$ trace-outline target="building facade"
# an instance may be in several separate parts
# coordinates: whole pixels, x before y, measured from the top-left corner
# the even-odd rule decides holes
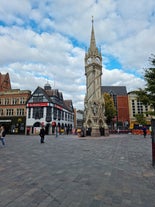
[[[86,86],[86,93],[84,103],[84,127],[89,131],[89,135],[94,136],[108,135],[108,128],[105,120],[104,111],[105,110],[104,103],[104,99],[101,93],[101,86],[102,66],[102,57],[101,53],[97,47],[96,46],[95,36],[94,32],[93,19],[92,22],[92,27],[90,45],[88,52],[85,53],[85,66]]]
[[[0,92],[7,91],[7,90],[11,90],[11,85],[10,78],[8,73],[4,74],[1,74],[0,72]]]
[[[131,129],[136,128],[140,127],[139,126],[139,124],[136,120],[136,114],[143,114],[146,120],[146,124],[149,125],[151,125],[151,116],[150,116],[146,113],[149,111],[151,111],[151,109],[149,105],[143,105],[137,97],[136,93],[133,91],[131,92],[129,92],[128,95],[129,108],[130,122],[130,127]]]
[[[128,96],[127,91],[125,86],[102,86],[102,91],[103,95],[105,93],[111,94],[109,95],[113,98],[115,109],[116,107],[117,114],[114,120],[114,128],[117,129],[127,129],[129,126],[130,120],[129,115],[129,111]]]
[[[81,129],[83,126],[83,122],[84,116],[83,118],[84,114],[84,111],[82,110],[77,110],[76,113],[76,127],[77,129]]]
[[[7,134],[8,133],[25,134],[26,112],[26,102],[29,97],[30,97],[31,93],[31,91],[27,90],[14,89],[10,89],[10,90],[1,91],[0,94],[0,124],[6,125],[5,126],[7,130]]]
[[[60,133],[66,133],[70,132],[71,134],[73,127],[74,129],[74,110],[73,105],[71,100],[64,100],[63,97],[62,92],[59,92],[58,89],[52,89],[50,85],[47,83],[44,87],[44,89],[40,87],[37,87],[33,94],[31,96],[28,100],[26,105],[27,107],[27,117],[26,122],[27,134],[38,134],[42,125],[43,126],[45,127],[46,134],[54,134],[58,131]]]

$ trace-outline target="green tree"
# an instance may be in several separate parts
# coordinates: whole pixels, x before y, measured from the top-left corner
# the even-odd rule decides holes
[[[146,82],[145,88],[143,89],[140,88],[137,92],[136,92],[140,101],[145,105],[150,105],[150,107],[154,110],[147,113],[151,115],[155,115],[155,55],[151,55],[153,56],[150,59],[150,67],[145,69],[144,70],[144,79]]]
[[[107,123],[110,124],[111,123],[113,118],[115,117],[117,112],[116,111],[116,107],[115,109],[113,98],[109,95],[111,94],[106,93],[102,94],[104,95],[105,105],[105,115],[107,118]]]
[[[143,113],[139,114],[136,114],[135,117],[137,122],[141,125],[146,125],[146,118],[145,118]]]

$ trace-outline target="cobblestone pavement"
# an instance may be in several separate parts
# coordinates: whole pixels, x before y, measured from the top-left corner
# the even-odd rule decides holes
[[[92,138],[88,137],[80,138],[74,135],[66,136],[62,135],[57,138],[53,136],[46,136],[46,144],[40,144],[40,140],[38,136],[23,136],[7,135],[6,140],[6,147],[0,146],[0,207],[112,207],[155,207],[155,168],[152,167],[152,160],[151,141],[150,137],[144,138],[138,135],[136,136],[128,134],[129,135],[110,135],[110,137],[96,138]]]

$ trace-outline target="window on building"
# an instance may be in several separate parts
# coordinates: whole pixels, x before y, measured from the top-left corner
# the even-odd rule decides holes
[[[19,101],[20,104],[24,104],[25,102],[25,98],[23,97],[21,97]]]
[[[34,107],[33,110],[33,118],[35,119],[39,119],[43,118],[43,107]]]
[[[70,114],[68,112],[68,120],[66,121],[70,121]]]
[[[0,109],[0,115],[3,116],[4,114],[3,113],[3,109]]]
[[[67,120],[68,116],[67,112],[66,111],[65,114],[65,121],[69,121]]]
[[[0,101],[0,105],[3,105],[3,99],[1,97]]]
[[[9,98],[5,98],[5,105],[9,105]]]
[[[43,102],[43,96],[33,96],[33,102],[37,103],[38,102]]]
[[[17,111],[16,115],[19,116],[24,116],[24,109],[17,109],[16,113]]]
[[[71,120],[73,123],[74,119],[74,115],[72,115],[72,120]]]
[[[72,115],[70,113],[69,115],[69,121],[71,122],[72,119]]]
[[[62,120],[64,120],[64,111],[62,111]]]
[[[62,110],[58,109],[58,120],[61,120],[61,111]]]
[[[6,109],[6,116],[13,116],[14,112],[14,110],[12,109]]]
[[[18,104],[18,99],[17,98],[13,98],[12,101],[13,106],[14,105]]]
[[[138,100],[137,101],[137,110],[138,114],[142,114],[143,112],[143,107],[142,103]]]
[[[53,119],[56,120],[57,118],[57,108],[54,107],[53,110]]]
[[[132,115],[134,118],[136,113],[135,110],[135,102],[136,101],[132,100]]]
[[[31,108],[28,108],[28,118],[31,118]]]
[[[49,122],[50,122],[52,118],[51,117],[52,112],[51,114],[52,111],[50,106],[49,105],[46,109],[46,121]]]

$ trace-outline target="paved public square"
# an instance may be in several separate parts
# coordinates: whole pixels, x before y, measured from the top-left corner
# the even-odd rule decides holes
[[[46,136],[45,144],[40,144],[40,140],[39,136],[29,136],[7,135],[6,140],[6,147],[0,146],[0,207],[112,207],[155,207],[155,168],[152,167],[152,149],[151,140],[149,136],[145,139],[139,135],[130,135],[132,134],[122,135],[118,134],[100,138],[92,138],[88,137],[80,138],[75,135],[66,136],[62,135],[57,138],[53,136]]]

